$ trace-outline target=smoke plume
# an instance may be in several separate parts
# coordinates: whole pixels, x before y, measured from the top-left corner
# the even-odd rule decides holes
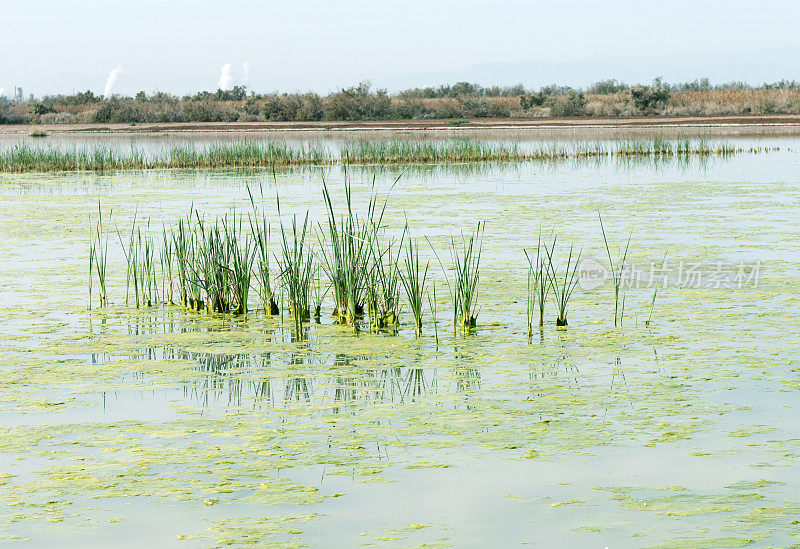
[[[220,77],[218,83],[218,89],[225,90],[229,90],[232,88],[233,80],[232,71],[232,67],[231,63],[225,63],[222,67]]]
[[[124,72],[121,63],[117,63],[117,65],[110,72],[107,78],[106,84],[103,92],[103,96],[107,98],[110,97],[114,87],[115,86],[120,75]]]

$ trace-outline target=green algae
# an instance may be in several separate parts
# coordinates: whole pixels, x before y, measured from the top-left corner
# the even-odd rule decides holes
[[[784,546],[798,498],[795,474],[800,445],[785,422],[794,412],[798,356],[796,312],[800,285],[793,255],[797,234],[765,220],[791,217],[794,186],[777,184],[783,203],[748,184],[644,183],[636,189],[612,182],[598,194],[566,188],[556,196],[543,187],[525,195],[531,213],[518,210],[517,182],[489,192],[433,181],[422,193],[415,182],[399,192],[397,203],[412,220],[423,218],[436,246],[463,212],[474,207],[487,219],[484,326],[468,338],[414,341],[404,323],[397,337],[354,335],[328,324],[312,328],[310,342],[290,341],[279,319],[249,314],[247,323],[190,314],[177,307],[134,311],[121,307],[121,295],[111,292],[112,307],[87,314],[83,300],[83,224],[95,197],[8,197],[0,251],[12,260],[0,268],[6,286],[24,301],[23,306],[0,308],[8,332],[0,340],[0,407],[8,423],[0,426],[0,537],[37,537],[24,528],[52,524],[67,530],[90,519],[108,529],[110,523],[78,503],[87,500],[103,510],[115,499],[126,499],[136,511],[167,501],[195,520],[194,526],[175,525],[174,533],[205,544],[316,544],[318,513],[349,517],[354,501],[379,509],[395,500],[412,503],[393,524],[412,524],[414,506],[452,477],[474,486],[488,510],[493,490],[521,494],[502,512],[504,530],[521,529],[529,539],[552,530],[541,520],[528,524],[544,501],[551,529],[587,524],[595,512],[610,519],[603,536],[631,536],[642,546],[668,542],[694,547],[761,542]],[[556,204],[570,207],[576,223],[561,230],[565,237],[587,242],[587,255],[603,251],[590,217],[623,206],[642,236],[630,244],[637,261],[660,258],[680,225],[691,237],[679,243],[686,262],[772,248],[782,258],[769,261],[770,277],[759,286],[733,290],[665,288],[648,329],[633,317],[645,310],[649,291],[629,293],[630,323],[619,331],[596,317],[608,304],[603,293],[577,293],[569,333],[546,330],[529,344],[522,325],[525,275],[515,264],[521,236],[490,231],[514,210],[521,233],[561,223],[552,213]],[[225,190],[209,212],[240,205],[231,182],[200,183],[200,189],[132,178],[140,190],[123,188],[113,197],[121,216],[138,206],[153,219],[215,189]],[[418,539],[368,513],[363,522],[342,524],[342,531],[369,530],[369,544],[463,544],[476,520],[436,514],[429,520],[450,524],[452,542],[431,528],[419,529]],[[13,248],[37,238],[53,244],[54,234],[67,251],[63,270],[41,262],[22,270]],[[590,490],[592,474],[611,476],[610,484],[660,486],[599,493]],[[303,181],[297,192],[285,185],[288,205],[309,207]],[[769,481],[746,481],[752,468],[769,464]],[[749,207],[767,213],[764,223],[740,220]],[[446,194],[448,205],[432,204],[429,191]],[[316,518],[282,521],[300,509]],[[136,515],[112,510],[122,525]],[[773,409],[762,404],[765,397],[778,399]],[[725,227],[743,227],[735,239]],[[498,487],[478,483],[484,474]],[[119,276],[110,288],[125,286]],[[507,470],[515,485],[504,484]],[[698,537],[683,540],[689,529]]]

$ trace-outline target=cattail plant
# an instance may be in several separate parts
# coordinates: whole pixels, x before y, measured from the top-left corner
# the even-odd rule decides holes
[[[602,232],[614,283],[615,300],[614,307],[614,326],[621,325],[624,312],[624,289],[622,285],[625,264],[632,234],[630,235],[618,262],[618,269],[615,269],[612,256],[600,213],[598,212]],[[622,304],[622,309],[619,308]]]
[[[136,270],[139,280],[139,286],[141,287],[142,303],[143,306],[151,307],[158,300],[155,252],[155,245],[152,237],[146,234],[142,234],[141,230],[137,230],[137,240],[136,245],[138,249],[136,256],[140,262]]]
[[[398,242],[389,237],[384,245],[376,227],[371,237],[370,245],[371,259],[369,269],[369,282],[367,290],[368,304],[368,309],[370,317],[370,326],[373,331],[386,330],[395,331],[399,322],[399,300],[400,284],[398,263],[405,235],[405,231]]]
[[[537,308],[539,313],[538,326],[543,328],[545,306],[550,287],[547,274],[548,264],[542,241],[540,232],[535,255],[529,254],[527,250],[523,250],[528,261],[527,284],[527,303],[526,310],[528,337],[532,337],[535,312]]]
[[[237,231],[235,216],[230,230],[235,231],[230,233],[226,224],[226,240],[229,248],[230,266],[229,271],[232,299],[230,313],[247,316],[247,306],[256,249],[249,235],[241,238],[241,217],[239,221],[238,234]]]
[[[189,306],[190,280],[190,272],[192,268],[192,236],[190,233],[190,225],[192,215],[190,211],[186,218],[180,218],[178,221],[177,229],[172,235],[177,271],[180,300],[181,305],[185,307]]]
[[[99,200],[98,203],[98,219],[93,229],[90,225],[89,275],[89,307],[91,310],[92,293],[93,271],[97,275],[99,287],[99,303],[101,307],[107,306],[106,281],[106,276],[108,260],[108,239],[103,237],[102,216],[102,212]]]
[[[414,321],[416,338],[422,336],[422,316],[426,281],[429,266],[427,261],[423,269],[420,266],[419,249],[415,244],[414,240],[409,238],[407,243],[405,259],[403,268],[400,272],[400,280],[405,290]]]
[[[458,247],[455,241],[451,236],[451,255],[455,266],[454,287],[454,325],[458,324],[465,333],[476,326],[478,310],[477,303],[477,293],[482,245],[485,222],[479,222],[475,231],[465,238],[462,246]]]
[[[162,247],[160,257],[162,276],[162,296],[166,303],[170,306],[174,304],[173,297],[173,269],[174,259],[173,236],[167,233],[166,228],[162,226]]]
[[[309,215],[307,211],[302,226],[298,229],[297,216],[293,214],[290,235],[281,220],[282,251],[281,278],[287,291],[289,306],[294,322],[295,333],[298,338],[302,338],[303,332],[303,323],[311,318],[308,305],[309,289],[311,281],[313,255],[309,249],[306,239],[309,231]],[[278,213],[280,217],[280,204],[278,200]]]
[[[278,305],[273,292],[271,281],[270,256],[271,228],[268,218],[264,213],[258,211],[252,193],[248,187],[248,192],[253,210],[253,215],[249,217],[251,231],[255,244],[255,275],[259,294],[262,300],[264,312],[266,316],[278,315],[279,311]]]
[[[137,253],[139,248],[137,242],[137,225],[136,212],[131,223],[131,228],[128,234],[128,241],[127,248],[123,241],[121,233],[117,227],[117,233],[126,261],[126,296],[125,301],[126,305],[130,305],[130,299],[131,287],[133,287],[134,299],[135,306],[139,308],[139,281],[138,272],[139,262]]]
[[[557,312],[556,327],[564,327],[568,326],[567,317],[567,306],[573,292],[579,281],[578,268],[581,252],[574,254],[574,245],[570,245],[568,257],[564,269],[563,279],[558,275],[554,261],[554,257],[556,242],[555,236],[550,247],[544,246],[545,252],[547,256],[547,275],[550,286],[554,295],[557,307]]]
[[[331,282],[335,304],[334,314],[338,323],[350,325],[355,329],[359,317],[363,315],[366,298],[367,279],[369,275],[370,251],[370,241],[376,227],[380,226],[386,205],[385,201],[381,211],[377,212],[377,196],[374,190],[370,198],[365,218],[361,218],[353,211],[351,187],[349,180],[345,174],[345,188],[346,212],[337,218],[329,189],[323,177],[323,195],[327,212],[327,228],[320,232],[328,238],[320,237],[320,246],[324,268]]]
[[[432,288],[432,297],[429,295],[428,297],[429,305],[432,315],[433,321],[434,331],[435,345],[438,352],[439,339],[438,334],[438,321],[436,297],[436,286],[434,281]]]

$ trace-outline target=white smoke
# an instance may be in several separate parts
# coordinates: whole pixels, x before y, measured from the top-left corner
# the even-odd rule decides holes
[[[250,72],[250,64],[246,61],[242,63],[242,67],[243,79],[245,85],[249,82]]]
[[[111,70],[107,78],[106,84],[104,89],[103,96],[107,98],[110,97],[114,87],[116,84],[119,77],[124,71],[122,67],[121,63],[117,63],[114,69]]]
[[[0,97],[3,97],[4,96],[5,88],[1,88],[0,86]]]
[[[225,90],[230,90],[233,86],[233,82],[232,67],[231,63],[225,63],[222,67],[220,77],[218,83],[218,89]]]

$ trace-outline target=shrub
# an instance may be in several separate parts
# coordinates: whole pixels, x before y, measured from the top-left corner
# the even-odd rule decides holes
[[[587,100],[582,92],[576,92],[570,89],[567,93],[559,95],[550,95],[545,102],[545,106],[549,108],[551,116],[560,117],[569,117],[582,116],[586,114],[586,109]]]
[[[626,84],[619,82],[615,79],[609,79],[607,80],[599,81],[593,84],[587,89],[587,93],[598,95],[608,95],[623,92],[628,90],[628,86]]]
[[[32,114],[40,116],[43,115],[56,112],[52,106],[42,102],[37,102],[30,106],[30,111]]]
[[[652,112],[658,108],[665,106],[670,97],[669,89],[660,85],[649,86],[637,85],[629,89],[630,98],[637,110],[646,113]]]
[[[379,89],[374,93],[370,92],[371,82],[365,81],[356,86],[342,90],[329,96],[324,104],[324,118],[328,120],[367,120],[386,119],[390,117],[391,109],[391,100],[386,90]]]

